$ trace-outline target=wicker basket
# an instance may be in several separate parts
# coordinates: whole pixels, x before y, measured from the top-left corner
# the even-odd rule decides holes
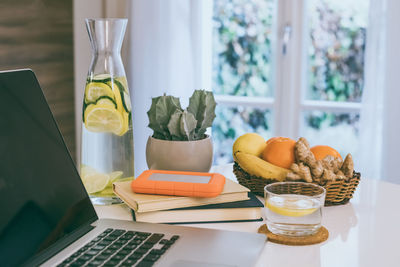
[[[328,181],[319,185],[324,187],[326,190],[325,206],[329,206],[346,204],[352,197],[355,190],[360,180],[360,173],[354,171],[352,179],[334,181],[332,182]],[[267,179],[251,175],[246,172],[235,162],[233,167],[233,171],[236,176],[239,183],[240,184],[250,189],[250,191],[257,195],[264,197],[264,187],[268,184],[273,183],[278,181],[274,179]]]

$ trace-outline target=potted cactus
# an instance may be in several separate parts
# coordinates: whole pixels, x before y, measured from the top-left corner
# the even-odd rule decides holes
[[[149,123],[148,127],[153,130],[153,135],[148,138],[146,149],[146,159],[149,169],[177,170],[182,171],[195,171],[208,172],[212,165],[213,153],[213,148],[211,139],[206,133],[207,128],[212,126],[213,121],[215,117],[215,111],[216,103],[212,92],[203,90],[195,90],[189,101],[189,105],[186,109],[182,109],[179,98],[165,95],[153,98],[151,107],[148,113]]]

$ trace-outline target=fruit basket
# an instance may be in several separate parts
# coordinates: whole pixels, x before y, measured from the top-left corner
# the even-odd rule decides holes
[[[316,182],[312,182],[324,187],[326,190],[325,206],[329,206],[347,204],[352,197],[358,185],[360,180],[360,173],[353,171],[353,178],[331,181],[325,181],[320,183]],[[233,171],[239,183],[240,184],[248,188],[255,194],[264,197],[264,187],[268,184],[278,182],[278,180],[272,179],[268,179],[251,175],[242,169],[238,163],[234,161]]]
[[[311,147],[306,139],[302,137],[295,141],[289,138],[279,137],[274,137],[265,142],[263,138],[255,134],[245,134],[236,140],[233,147],[233,154],[234,162],[233,171],[236,176],[239,183],[248,188],[254,193],[260,196],[264,196],[264,187],[268,184],[276,182],[289,181],[298,181],[311,183],[323,186],[326,190],[325,206],[346,204],[352,197],[359,183],[361,174],[354,170],[354,163],[350,153],[343,160],[340,154],[334,148],[327,146],[317,146]]]

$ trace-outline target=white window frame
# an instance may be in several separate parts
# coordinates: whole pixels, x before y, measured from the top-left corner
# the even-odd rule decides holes
[[[302,116],[304,111],[316,111],[339,113],[359,113],[361,108],[361,103],[328,101],[324,101],[306,100],[305,93],[308,85],[307,78],[307,54],[303,52],[308,46],[307,30],[306,7],[307,0],[277,0],[277,20],[275,24],[274,45],[275,57],[272,62],[275,66],[272,79],[275,90],[274,97],[255,97],[220,95],[216,95],[216,101],[221,105],[231,107],[236,106],[253,107],[263,109],[271,109],[273,112],[273,120],[274,124],[273,131],[273,136],[284,136],[296,139],[300,136]],[[211,45],[209,48],[209,57],[211,57]],[[286,46],[286,53],[283,53],[283,46]]]

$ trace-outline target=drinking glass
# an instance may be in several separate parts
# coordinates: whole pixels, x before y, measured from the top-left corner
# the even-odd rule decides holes
[[[290,236],[302,236],[315,234],[321,228],[322,211],[322,207],[324,204],[326,192],[325,188],[315,184],[300,182],[279,182],[267,185],[264,189],[265,209],[266,224],[269,230],[274,234]]]

